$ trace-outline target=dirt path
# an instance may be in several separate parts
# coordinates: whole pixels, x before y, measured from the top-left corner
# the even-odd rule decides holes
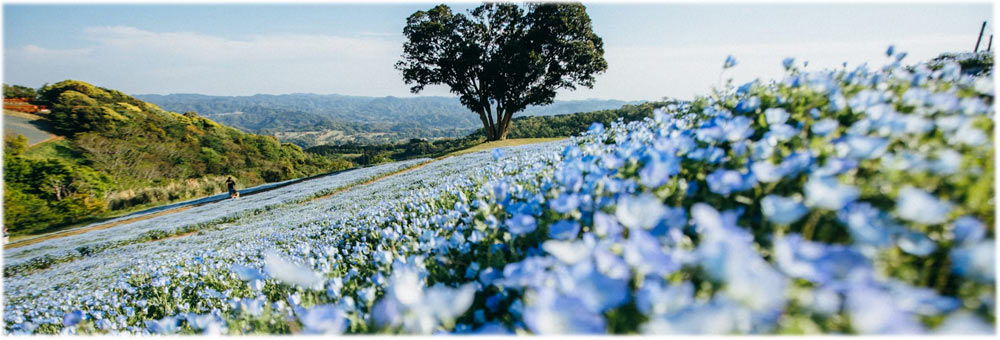
[[[29,145],[29,147],[36,147],[46,143],[51,142],[63,140],[67,137],[64,136],[53,136],[33,144]]]

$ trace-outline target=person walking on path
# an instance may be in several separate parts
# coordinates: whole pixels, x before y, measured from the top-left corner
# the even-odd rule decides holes
[[[234,180],[230,177],[228,177],[226,181],[227,188],[231,199],[234,198],[238,198],[240,194],[236,191],[235,186],[236,185]]]

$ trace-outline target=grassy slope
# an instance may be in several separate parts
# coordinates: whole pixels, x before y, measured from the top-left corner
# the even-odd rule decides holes
[[[440,158],[442,158],[476,152],[494,149],[495,148],[530,144],[548,142],[566,139],[566,137],[557,137],[553,138],[530,138],[508,139],[500,141],[487,142],[466,149],[455,151]]]

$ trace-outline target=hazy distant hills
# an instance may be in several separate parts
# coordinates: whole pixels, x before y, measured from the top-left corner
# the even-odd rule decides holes
[[[135,97],[155,104],[168,111],[181,112],[192,111],[226,125],[233,126],[249,132],[276,134],[279,138],[305,146],[341,141],[372,142],[390,142],[413,138],[457,137],[465,135],[482,126],[478,116],[463,106],[457,98],[441,97],[416,97],[412,98],[303,94],[228,96],[214,96],[195,94],[139,95]],[[557,101],[551,105],[528,108],[517,116],[541,116],[619,108],[626,104],[642,103],[617,100],[575,100],[571,101]],[[286,132],[313,132],[318,131],[337,131],[336,138],[332,140],[317,140],[315,134],[291,133]]]

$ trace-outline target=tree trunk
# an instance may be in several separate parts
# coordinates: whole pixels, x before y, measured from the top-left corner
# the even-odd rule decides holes
[[[509,112],[505,113],[500,125],[500,135],[499,139],[502,140],[506,139],[507,134],[509,130],[510,122],[513,115],[513,112]]]
[[[494,141],[498,139],[498,134],[496,128],[497,122],[494,122],[492,109],[488,104],[484,105],[485,109],[485,115],[487,118],[487,124],[488,125],[484,126],[487,134],[487,141]]]
[[[493,130],[491,125],[487,119],[487,117],[485,113],[484,113],[482,109],[479,113],[480,119],[483,124],[484,130],[485,133],[488,141],[490,141],[494,140],[493,135]]]
[[[504,123],[506,116],[505,110],[502,105],[498,102],[496,109],[496,122],[494,128],[494,134],[495,140],[502,140],[506,139],[506,128]]]

